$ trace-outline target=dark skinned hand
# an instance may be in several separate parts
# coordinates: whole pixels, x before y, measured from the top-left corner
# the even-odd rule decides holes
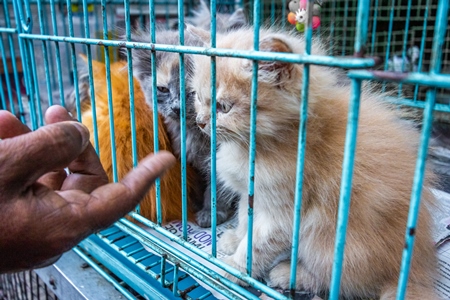
[[[53,106],[48,109],[45,116],[46,125],[33,132],[7,111],[0,111],[0,269],[0,273],[39,267],[52,263],[63,253],[69,250],[89,235],[110,225],[135,207],[156,179],[176,161],[173,155],[167,152],[147,156],[140,164],[118,183],[108,183],[108,179],[92,146],[89,141],[89,131],[81,124],[73,121],[65,109],[59,106]],[[69,176],[63,169],[67,167],[71,171]]]

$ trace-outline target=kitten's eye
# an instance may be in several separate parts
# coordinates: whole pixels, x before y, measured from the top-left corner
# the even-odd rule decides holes
[[[168,93],[170,92],[168,88],[163,86],[157,86],[158,93],[159,92],[164,93]]]
[[[223,113],[225,114],[229,112],[233,106],[235,104],[223,103],[218,102],[216,107],[217,112]]]
[[[187,94],[187,98],[191,98],[195,96],[196,94],[196,92],[195,91],[191,91]]]

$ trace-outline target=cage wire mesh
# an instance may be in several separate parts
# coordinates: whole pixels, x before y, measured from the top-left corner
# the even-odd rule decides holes
[[[181,22],[179,3],[183,4],[181,11],[185,13],[187,22],[199,5],[199,1],[156,1],[151,4],[147,1],[133,0],[124,2],[116,0],[104,1],[2,0],[0,11],[0,48],[2,57],[0,100],[1,108],[11,110],[25,123],[34,129],[44,124],[43,113],[49,105],[56,104],[71,106],[79,114],[80,100],[68,103],[74,93],[80,98],[78,88],[81,80],[79,76],[80,53],[87,55],[89,60],[97,60],[108,64],[125,59],[126,54],[119,50],[119,43],[108,44],[104,41],[122,42],[129,13],[129,25],[133,28],[147,28],[152,25],[151,14],[155,14],[155,23],[167,29],[176,29]],[[171,290],[176,297],[210,299],[215,297],[192,279],[191,275],[230,298],[237,297],[251,298],[260,295],[224,281],[214,273],[208,273],[209,266],[194,263],[189,259],[189,255],[217,264],[217,260],[185,242],[185,238],[168,234],[166,229],[134,213],[132,217],[157,231],[159,237],[148,236],[138,226],[127,220],[123,220],[112,227],[83,242],[77,250],[80,255],[92,255],[93,265],[101,265],[101,269],[115,278],[119,286],[126,286],[130,297],[142,297],[149,292],[145,285],[124,276],[126,268],[135,268],[134,273],[144,272],[161,285],[162,289]],[[362,50],[367,57],[380,57],[384,61],[376,69],[403,74],[410,72],[426,73],[431,71],[435,26],[438,13],[438,1],[424,0],[415,1],[401,0],[369,0],[367,39]],[[327,47],[329,56],[347,58],[353,56],[358,27],[358,1],[354,0],[323,1],[321,16],[322,25],[314,34],[315,38],[322,39]],[[217,1],[217,12],[230,14],[242,7],[251,24],[254,19],[254,6],[259,3],[262,23],[282,25],[286,30],[294,30],[286,21],[288,1],[263,0],[259,2],[243,0],[239,1]],[[0,298],[15,299],[34,299],[33,295],[47,299],[56,299],[32,271],[9,275],[0,275]],[[380,84],[380,88],[391,93],[387,100],[403,106],[424,108],[426,95],[429,87],[413,80],[405,85],[390,81]],[[450,31],[448,27],[442,45],[442,61],[439,74],[450,74]],[[450,112],[450,91],[440,87],[437,91],[435,111]],[[274,298],[283,299],[286,294],[276,292],[260,283],[253,286]],[[17,20],[22,13],[24,21],[29,16],[28,25],[33,24],[31,31],[25,31],[26,27]],[[167,238],[184,247],[167,247]],[[95,249],[109,252],[108,259],[101,255]],[[448,114],[439,114],[441,121],[448,121]],[[308,299],[311,295],[299,293],[298,298]],[[153,252],[149,251],[140,244],[145,243]],[[348,71],[353,67],[342,67]],[[368,76],[363,80],[373,80]]]

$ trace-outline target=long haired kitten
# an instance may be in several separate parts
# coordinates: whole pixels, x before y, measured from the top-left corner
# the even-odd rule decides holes
[[[363,92],[362,96],[349,219],[340,294],[346,298],[373,297],[384,299],[395,299],[414,170],[419,138],[417,132],[406,123],[398,120],[395,111],[386,107],[377,93]],[[267,279],[270,285],[285,288],[289,288],[290,260],[273,263],[291,250],[292,242],[298,132],[300,119],[300,98],[303,69],[301,65],[269,61],[259,61],[258,86],[255,189],[254,194],[253,258],[252,277]],[[329,291],[333,261],[338,205],[350,88],[337,85],[336,73],[330,68],[311,66],[309,86],[309,102],[299,249],[297,271],[297,288],[319,293]],[[252,62],[244,59],[217,57],[217,138],[220,144],[217,155],[218,177],[226,186],[240,194],[237,229],[226,233],[219,242],[219,247],[228,254],[226,262],[240,270],[245,270],[247,250],[247,220],[250,119],[250,102]],[[427,170],[425,182],[406,299],[436,299],[432,284],[436,269],[435,253],[431,236],[431,220],[429,208],[435,202],[431,190],[435,176]],[[195,56],[192,84],[197,93],[196,104],[198,126],[208,135],[210,128],[210,58],[203,56]],[[260,51],[302,53],[305,47],[301,37],[273,30],[262,29],[260,33]],[[253,29],[248,28],[224,34],[217,39],[217,48],[248,50],[253,49]],[[314,44],[312,53],[323,54],[320,45]],[[190,28],[200,36],[205,33]]]
[[[204,187],[204,195],[203,208],[197,212],[196,220],[198,225],[208,228],[211,224],[210,157],[210,138],[199,129],[196,123],[196,117],[194,105],[194,93],[191,87],[190,79],[192,71],[192,56],[185,54],[186,86],[186,155],[187,163],[191,165],[200,173],[203,180],[199,180],[198,184]],[[181,154],[180,101],[179,55],[177,53],[163,52],[157,51],[156,55],[157,79],[157,92],[158,112],[162,115],[171,139],[174,152],[179,158]],[[133,54],[133,67],[135,75],[141,83],[148,104],[152,105],[151,55],[149,51],[135,50]],[[232,212],[232,204],[237,196],[229,189],[225,188],[221,182],[217,179],[217,223],[219,224],[227,220]],[[158,31],[156,37],[156,43],[175,45],[179,43],[179,36],[177,31]],[[202,45],[199,39],[189,34],[185,34],[185,45],[198,46]],[[140,42],[149,42],[149,34],[145,32],[138,32],[133,35],[133,40]]]
[[[133,168],[132,155],[130,105],[127,68],[125,62],[119,62],[111,63],[111,70],[112,108],[108,104],[105,63],[92,61],[94,83],[98,138],[99,142],[99,154],[102,165],[112,182],[113,178],[112,155],[110,132],[110,123],[109,110],[113,108],[114,120],[117,170],[119,180]],[[134,104],[138,161],[154,151],[154,138],[152,113],[147,105],[139,83],[134,81],[135,99]],[[182,216],[181,185],[181,165],[179,161],[161,178],[161,211],[163,223],[174,220],[180,220]],[[94,124],[88,80],[88,75],[80,74],[80,89],[82,116],[82,121],[89,129],[91,133],[91,142],[94,143]],[[200,205],[194,201],[201,202],[202,194],[197,185],[196,172],[189,167],[187,171],[188,183],[188,192],[192,201],[189,206],[188,217],[193,221],[195,211]],[[140,215],[156,222],[156,200],[155,187],[152,187],[142,200],[140,206]],[[159,149],[163,150],[172,151],[170,141],[161,118],[158,118]]]

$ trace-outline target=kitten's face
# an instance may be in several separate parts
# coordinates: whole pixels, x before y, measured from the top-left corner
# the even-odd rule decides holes
[[[301,80],[301,75],[298,68],[291,64],[267,62],[259,62],[258,82],[257,123],[257,136],[269,136],[273,138],[298,125],[299,115],[299,104]],[[244,59],[217,57],[216,62],[217,77],[216,106],[217,115],[216,120],[217,136],[220,141],[238,141],[247,144],[250,133],[250,125],[252,62]],[[197,113],[197,122],[199,126],[206,134],[210,134],[211,97],[210,78],[210,58],[196,55],[194,66],[192,85],[197,94],[195,105]],[[237,33],[231,33],[221,38],[217,48],[224,48],[251,49],[252,45],[251,39],[245,38],[247,33],[253,36],[251,30]],[[261,40],[261,49],[274,50],[278,52],[289,52],[288,46],[279,39],[269,37]],[[236,42],[240,40],[246,40],[242,43]]]
[[[156,51],[156,58],[157,89],[156,93],[159,113],[165,117],[176,121],[180,121],[180,97],[179,54],[168,52]],[[140,82],[147,102],[152,108],[153,104],[152,74],[151,69],[151,52],[143,50],[135,50],[133,53],[133,62],[134,74]],[[186,119],[189,124],[195,125],[195,111],[193,106],[194,94],[190,84],[190,79],[192,71],[192,57],[185,54],[185,75],[186,81],[185,85],[186,105]],[[161,44],[177,45],[179,42],[178,32],[172,31],[158,31],[156,43]],[[150,38],[148,32],[139,31],[133,35],[133,40],[140,42],[149,42]],[[200,45],[201,41],[197,38],[187,33],[185,35],[185,45],[196,46]]]
[[[216,58],[217,73],[216,104],[216,122],[217,136],[218,140],[241,138],[245,139],[248,135],[249,129],[250,103],[250,87],[248,83],[248,79],[242,71],[242,60],[236,59],[224,59]],[[198,57],[193,80],[193,87],[196,92],[195,106],[197,114],[197,122],[199,126],[206,134],[210,134],[211,97],[210,76],[210,59],[207,57]]]
[[[180,83],[179,64],[178,55],[172,55],[165,63],[160,65],[157,71],[157,90],[156,92],[157,96],[158,110],[161,115],[172,120],[179,121],[181,116],[181,106]],[[186,73],[185,92],[185,96],[186,118],[189,124],[195,124],[195,113],[194,104],[195,94],[191,87],[189,74],[192,72],[190,57],[185,57],[185,69]],[[148,99],[152,99],[152,89],[150,85],[146,92],[151,93],[145,97]]]

